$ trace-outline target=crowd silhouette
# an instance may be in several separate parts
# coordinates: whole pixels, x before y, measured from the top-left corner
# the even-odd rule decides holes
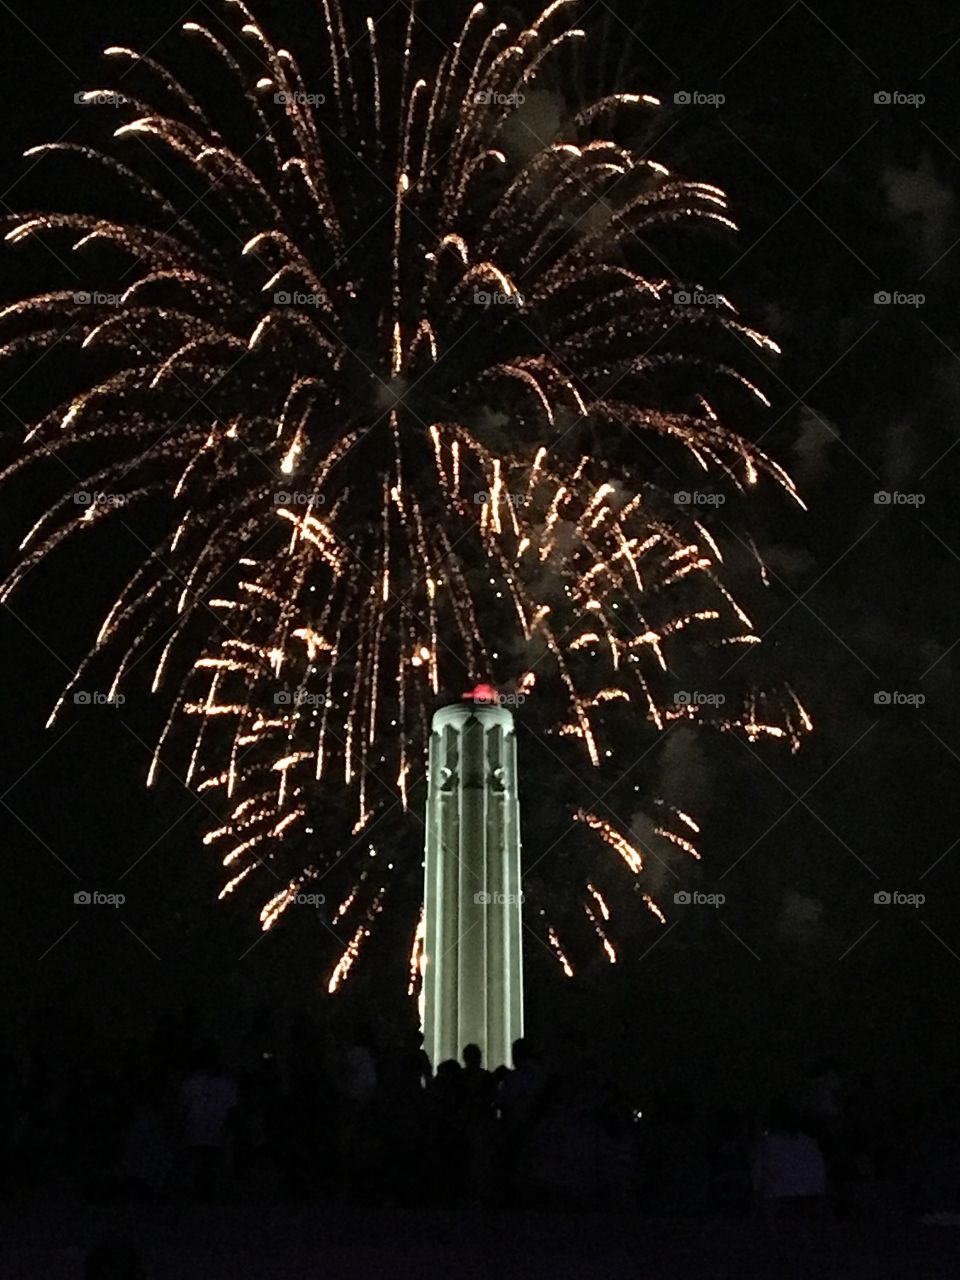
[[[36,1048],[0,1052],[0,1194],[7,1203],[70,1200],[94,1203],[347,1203],[359,1206],[632,1209],[660,1216],[691,1215],[865,1218],[895,1209],[927,1221],[960,1223],[960,1090],[950,1086],[935,1096],[880,1091],[871,1077],[836,1059],[824,1059],[752,1115],[730,1107],[705,1109],[679,1085],[632,1098],[604,1070],[602,1049],[571,1032],[551,1059],[525,1039],[514,1043],[511,1066],[487,1071],[477,1045],[464,1046],[461,1060],[430,1064],[417,1031],[384,1042],[368,1024],[340,1036],[328,1035],[307,1015],[296,1016],[280,1033],[266,1010],[255,1017],[229,1062],[191,1015],[160,1018],[151,1037],[119,1043],[79,1029],[70,1052],[55,1057]]]

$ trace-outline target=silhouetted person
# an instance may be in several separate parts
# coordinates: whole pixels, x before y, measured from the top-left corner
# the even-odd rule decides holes
[[[398,1052],[393,1055],[390,1070],[391,1079],[390,1092],[410,1097],[419,1097],[432,1079],[432,1067],[428,1056],[423,1047],[424,1038],[422,1032],[415,1028],[407,1033]]]
[[[205,1200],[218,1198],[222,1193],[227,1170],[228,1122],[238,1103],[237,1083],[224,1071],[219,1048],[214,1041],[206,1041],[198,1048],[193,1069],[179,1089],[180,1151],[176,1181],[178,1187],[189,1195]]]
[[[134,1102],[124,1138],[121,1168],[126,1196],[138,1201],[151,1201],[162,1193],[169,1177],[173,1156],[169,1119],[165,1109],[163,1091],[158,1085],[142,1087],[139,1098]]]
[[[553,1077],[542,1091],[520,1154],[519,1172],[521,1176],[520,1193],[524,1201],[537,1207],[598,1205],[607,1188],[605,1175],[609,1162],[609,1143],[593,1109],[585,1106],[574,1084],[564,1077]]]
[[[513,1070],[502,1080],[499,1091],[499,1106],[505,1123],[512,1128],[523,1125],[529,1118],[544,1087],[545,1078],[536,1054],[527,1040],[521,1038],[514,1042],[512,1048]]]
[[[533,1048],[527,1040],[520,1038],[512,1044],[513,1069],[501,1076],[495,1102],[501,1119],[497,1156],[499,1171],[497,1180],[502,1195],[507,1202],[516,1200],[520,1194],[534,1116],[545,1084],[545,1077]]]
[[[297,1202],[308,1200],[317,1192],[325,1193],[330,1191],[338,1174],[335,1144],[337,1106],[327,1068],[326,1044],[322,1032],[310,1015],[303,1012],[296,1015],[290,1027],[287,1051],[287,1086],[284,1105],[285,1115],[297,1117],[297,1124],[280,1123],[286,1172],[286,1189],[288,1197]]]
[[[453,1058],[439,1064],[435,1077],[431,1083],[429,1094],[435,1109],[439,1109],[444,1115],[454,1116],[462,1110],[462,1091],[460,1081],[462,1070],[459,1063]]]
[[[340,1157],[346,1194],[351,1201],[368,1204],[379,1200],[383,1179],[382,1138],[377,1107],[380,1090],[379,1054],[373,1027],[361,1022],[343,1053],[340,1068],[339,1088],[343,1102],[340,1126]]]
[[[410,1178],[411,1153],[422,1148],[427,1091],[432,1075],[429,1059],[423,1048],[423,1037],[419,1029],[413,1028],[385,1052],[379,1065],[380,1091],[377,1107],[377,1122],[380,1133],[385,1193],[388,1201],[393,1204],[412,1205],[423,1195],[423,1188],[419,1180]]]
[[[754,1184],[758,1208],[763,1212],[786,1217],[807,1217],[821,1214],[826,1203],[827,1182],[826,1165],[818,1142],[802,1129],[798,1110],[784,1098],[778,1098],[771,1104],[769,1126],[758,1145],[754,1163]]]
[[[831,1054],[815,1063],[808,1073],[803,1102],[803,1117],[810,1132],[822,1143],[832,1141],[840,1133],[843,1111],[843,1063]]]
[[[652,1212],[687,1215],[702,1211],[708,1201],[710,1182],[710,1168],[700,1135],[696,1104],[682,1081],[671,1081],[656,1097],[648,1123],[643,1126],[640,1137],[640,1155],[642,1199],[645,1208]]]
[[[373,1031],[369,1024],[359,1024],[353,1037],[344,1054],[344,1068],[342,1086],[345,1097],[350,1103],[361,1105],[371,1102],[377,1093],[378,1080],[376,1044]]]
[[[496,1121],[494,1107],[496,1091],[492,1076],[482,1065],[482,1051],[477,1044],[468,1044],[462,1052],[463,1066],[459,1076],[459,1085],[464,1116],[465,1166],[465,1193],[472,1203],[482,1202],[487,1197],[494,1157]]]
[[[464,1068],[477,1070],[482,1069],[482,1051],[478,1045],[472,1043],[465,1046],[462,1053]]]
[[[920,1144],[913,1182],[914,1207],[921,1213],[923,1221],[935,1224],[955,1226],[960,1225],[960,1091],[954,1087],[948,1087],[942,1092],[939,1102],[928,1122],[927,1131]]]
[[[493,1104],[493,1085],[490,1073],[482,1067],[482,1051],[477,1044],[468,1044],[463,1051],[463,1069],[461,1079],[461,1085],[467,1108],[472,1111],[488,1110]]]
[[[458,1204],[464,1194],[468,1158],[466,1150],[467,1117],[461,1084],[462,1071],[459,1063],[453,1058],[439,1064],[434,1078],[427,1092],[427,1131],[430,1137],[430,1175],[428,1183],[432,1202],[447,1206]]]
[[[731,1108],[725,1106],[714,1116],[710,1158],[711,1170],[711,1205],[714,1211],[726,1216],[744,1216],[749,1212],[751,1201],[751,1167],[748,1135],[743,1118]]]

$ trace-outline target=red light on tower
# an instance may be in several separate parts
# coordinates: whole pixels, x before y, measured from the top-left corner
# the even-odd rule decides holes
[[[463,700],[468,700],[479,703],[499,703],[499,695],[497,689],[492,685],[488,683],[479,683],[471,690],[462,695]]]

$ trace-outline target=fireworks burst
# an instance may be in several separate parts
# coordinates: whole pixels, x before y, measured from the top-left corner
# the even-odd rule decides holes
[[[328,982],[332,991],[350,972],[386,898],[394,868],[368,872],[374,827],[422,786],[428,722],[437,703],[481,679],[513,692],[537,740],[562,757],[575,750],[601,776],[615,725],[643,724],[656,733],[705,713],[670,699],[670,651],[681,634],[715,646],[756,644],[754,625],[722,580],[722,547],[708,525],[665,501],[652,476],[665,457],[743,490],[769,478],[797,497],[788,475],[728,424],[739,399],[763,396],[734,365],[744,347],[775,351],[721,296],[690,304],[652,246],[685,226],[734,229],[721,189],[678,177],[630,143],[658,104],[649,94],[611,93],[545,127],[567,57],[584,41],[571,0],[556,0],[526,30],[491,21],[479,3],[445,52],[412,6],[398,46],[370,19],[351,31],[336,0],[325,0],[319,32],[326,62],[312,74],[272,40],[241,0],[226,0],[226,24],[183,23],[183,35],[231,90],[197,98],[164,65],[120,46],[105,50],[123,89],[89,91],[90,112],[117,121],[110,150],[63,141],[27,151],[39,161],[75,156],[125,213],[37,213],[8,220],[7,242],[73,252],[103,292],[46,291],[0,310],[0,355],[27,366],[52,349],[73,390],[30,421],[24,449],[5,477],[53,457],[74,480],[26,534],[3,597],[66,538],[110,520],[124,527],[143,503],[167,532],[119,593],[58,711],[90,663],[112,654],[112,693],[144,663],[170,709],[149,775],[193,726],[185,779],[214,802],[223,819],[206,837],[228,869],[223,895],[261,883],[261,927],[269,929],[309,883],[348,875],[336,917],[350,936]],[[810,721],[790,691],[775,698],[750,694],[741,712],[714,720],[719,728],[799,742]],[[639,876],[645,852],[630,830],[585,806],[579,797],[568,812]],[[607,896],[585,879],[581,906],[609,961],[616,961]],[[694,821],[665,805],[656,835],[693,856]],[[553,925],[543,938],[567,974],[574,971]],[[417,929],[409,980],[415,989],[422,929]]]

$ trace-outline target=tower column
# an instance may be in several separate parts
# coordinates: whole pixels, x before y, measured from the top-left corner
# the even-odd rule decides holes
[[[516,740],[512,713],[500,705],[478,700],[443,708],[434,715],[430,739],[425,861],[424,1018],[425,1047],[433,1064],[459,1056],[467,1043],[479,1044],[489,1070],[510,1062],[511,1042],[523,1034],[523,1012],[519,809],[516,778]]]

